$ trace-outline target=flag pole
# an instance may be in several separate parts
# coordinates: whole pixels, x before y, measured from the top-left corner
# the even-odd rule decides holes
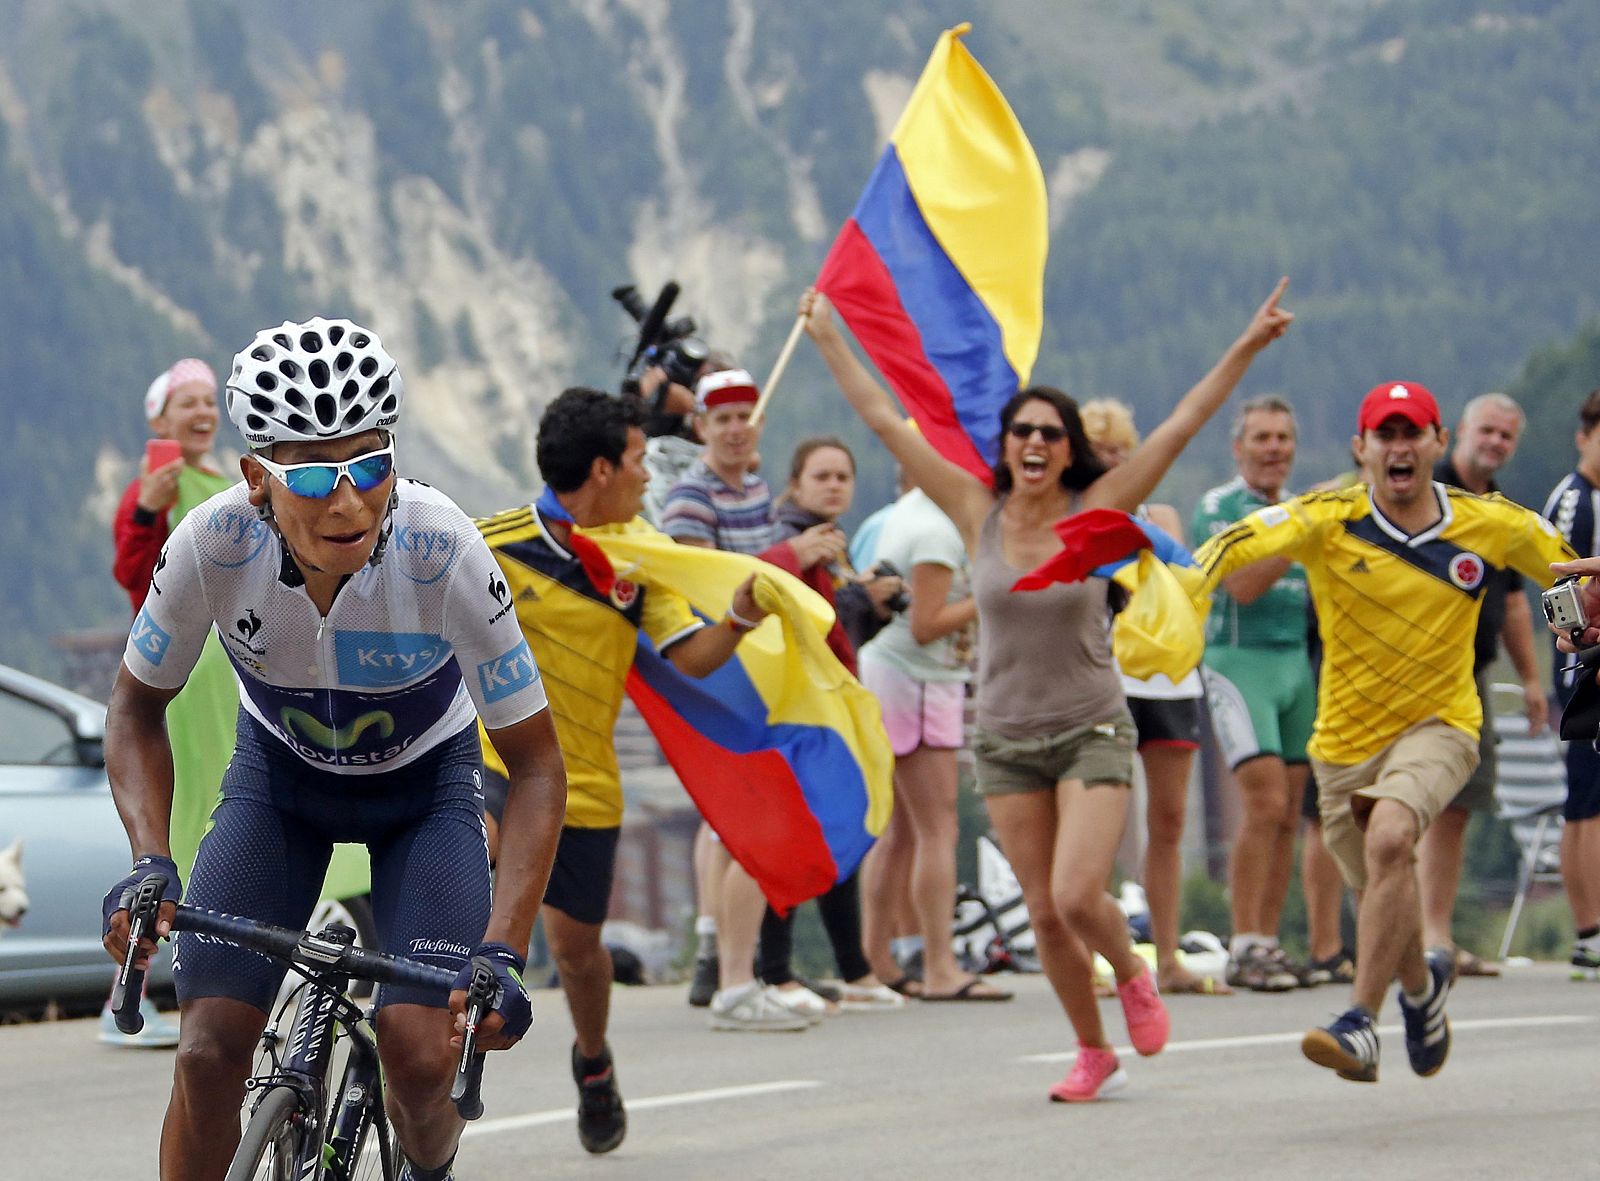
[[[763,384],[757,403],[751,415],[750,422],[752,426],[759,424],[763,416],[765,409],[791,358],[806,323],[806,315],[800,314],[797,318],[766,380]]]

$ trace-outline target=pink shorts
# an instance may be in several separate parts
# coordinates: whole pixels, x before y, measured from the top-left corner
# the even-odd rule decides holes
[[[966,688],[964,681],[930,682],[918,680],[886,662],[864,655],[860,661],[860,681],[879,700],[884,725],[896,757],[909,755],[920,746],[938,749],[958,749],[964,746],[964,719]]]

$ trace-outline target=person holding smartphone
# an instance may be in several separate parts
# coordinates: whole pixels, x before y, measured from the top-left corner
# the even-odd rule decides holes
[[[158,376],[145,391],[144,410],[151,431],[137,476],[126,488],[113,521],[115,548],[113,575],[129,596],[134,614],[143,607],[169,533],[189,511],[237,481],[221,472],[212,455],[219,418],[216,376],[203,360],[184,357]],[[174,759],[172,822],[173,857],[187,877],[222,777],[233,752],[238,699],[237,680],[214,633],[207,641],[193,675],[166,712]],[[146,1024],[138,1034],[124,1035],[116,1028],[108,1002],[101,1015],[99,1041],[110,1045],[150,1048],[174,1047],[178,1040],[177,1023],[157,1012],[147,999],[142,1004]]]
[[[218,424],[217,381],[212,369],[202,360],[185,357],[152,381],[144,396],[145,415],[152,433],[136,477],[124,492],[114,519],[115,558],[113,576],[128,594],[135,613],[143,606],[160,551],[169,533],[188,510],[236,481],[222,474],[211,456]]]

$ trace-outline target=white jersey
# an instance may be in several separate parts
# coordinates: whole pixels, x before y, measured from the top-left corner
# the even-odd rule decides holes
[[[240,679],[242,708],[314,767],[338,773],[369,774],[400,768],[481,718],[490,730],[514,724],[546,707],[544,688],[497,565],[473,522],[446,496],[416,481],[399,480],[388,548],[377,566],[367,566],[343,583],[325,619],[313,604],[275,531],[258,518],[243,482],[213,497],[185,516],[162,549],[145,603],[134,622],[123,660],[132,675],[155,688],[176,689],[184,684],[213,625]]]

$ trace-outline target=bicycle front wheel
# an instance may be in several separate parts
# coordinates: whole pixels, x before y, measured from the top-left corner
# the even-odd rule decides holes
[[[244,1130],[239,1147],[226,1175],[226,1181],[293,1181],[305,1133],[302,1123],[295,1118],[299,1110],[300,1096],[292,1087],[278,1086],[268,1091],[257,1105]]]

